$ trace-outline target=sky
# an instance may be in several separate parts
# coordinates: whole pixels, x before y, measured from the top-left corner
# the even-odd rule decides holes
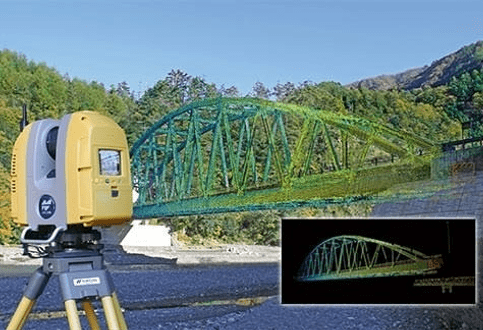
[[[174,69],[180,69],[192,76],[201,76],[208,82],[227,87],[234,85],[244,94],[249,93],[253,85],[258,81],[271,88],[280,83],[292,82],[296,85],[308,80],[315,82],[334,81],[344,84],[379,75],[395,73],[426,65],[467,45],[483,39],[483,2],[468,0],[414,0],[404,1],[382,0],[311,0],[196,0],[160,1],[130,0],[82,1],[0,0],[0,49],[8,49],[24,54],[28,60],[45,63],[60,73],[88,81],[98,81],[107,87],[126,81],[132,90],[141,92],[151,87]]]

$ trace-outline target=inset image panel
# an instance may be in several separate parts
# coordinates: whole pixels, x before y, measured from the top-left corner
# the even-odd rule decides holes
[[[465,305],[476,305],[476,220],[468,218],[365,218],[358,219],[324,218],[284,218],[282,224],[281,300],[283,304],[392,304]]]

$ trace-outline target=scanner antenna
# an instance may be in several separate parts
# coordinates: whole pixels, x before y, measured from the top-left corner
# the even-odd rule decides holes
[[[20,132],[22,132],[25,127],[26,126],[28,125],[27,114],[27,105],[25,104],[23,104],[22,109],[22,118],[20,122]]]

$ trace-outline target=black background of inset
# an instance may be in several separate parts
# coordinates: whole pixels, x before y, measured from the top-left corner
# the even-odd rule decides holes
[[[281,232],[282,242],[281,291],[283,304],[404,304],[408,303],[429,304],[471,304],[475,302],[475,287],[455,287],[452,294],[447,293],[443,295],[441,287],[413,287],[415,276],[404,276],[396,278],[375,278],[364,280],[301,282],[295,280],[298,271],[306,256],[320,243],[335,236],[346,235],[357,235],[376,239],[415,249],[427,255],[443,254],[445,265],[435,277],[449,276],[475,276],[476,234],[476,221],[472,219],[423,219],[419,218],[411,219],[380,218],[358,219],[283,219]],[[450,235],[450,253],[448,257],[448,246],[447,223],[449,223]]]

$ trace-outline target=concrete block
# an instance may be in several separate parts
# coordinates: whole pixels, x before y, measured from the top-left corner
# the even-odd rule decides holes
[[[171,236],[169,232],[169,228],[165,226],[159,225],[132,225],[131,228],[127,234],[122,240],[120,244],[124,247],[125,246],[135,246],[150,247],[171,246]]]

